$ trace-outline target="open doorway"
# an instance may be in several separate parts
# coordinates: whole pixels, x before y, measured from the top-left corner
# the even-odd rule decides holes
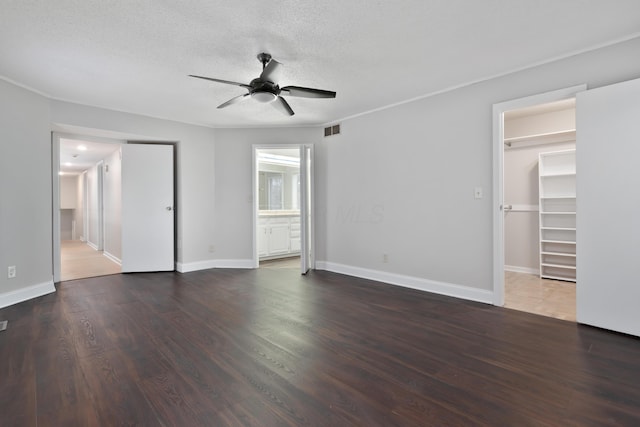
[[[296,270],[301,271],[304,275],[311,267],[311,202],[311,147],[303,145],[288,146],[254,146],[254,162],[255,238],[254,242],[256,266],[262,268]]]
[[[68,138],[60,138],[59,151],[59,189],[60,280],[63,281],[121,273],[121,243],[120,239],[121,209],[121,168],[120,143],[110,143]]]
[[[508,111],[504,113],[504,179],[505,307],[571,321],[576,321],[576,231],[575,152],[576,148],[575,115],[575,97],[563,100]]]
[[[586,88],[582,85],[494,105],[494,201],[496,208],[494,212],[494,304],[505,307],[571,321],[576,321],[576,167],[575,95]]]

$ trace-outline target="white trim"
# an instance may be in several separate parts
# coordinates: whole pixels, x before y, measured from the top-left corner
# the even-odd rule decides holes
[[[534,268],[515,266],[505,265],[504,268],[505,271],[520,273],[539,275],[539,270],[538,268]]]
[[[60,229],[61,227],[60,216],[60,141],[61,135],[55,131],[51,133],[52,187],[52,250],[53,282],[60,282],[61,278],[61,242]]]
[[[112,107],[95,104],[82,103],[76,100],[53,96],[21,83],[0,74],[0,79],[54,101],[69,103],[83,106],[130,114],[147,118],[163,120],[212,129],[249,129],[272,128],[294,128],[325,127],[329,125],[355,118],[434,96],[453,91],[466,87],[551,63],[607,47],[626,42],[640,37],[640,31],[631,34],[587,47],[575,50],[513,69],[456,85],[391,104],[341,118],[337,118],[324,123],[299,123],[290,125],[274,124],[236,125],[213,125],[206,123],[183,121],[168,117],[145,114],[124,109],[116,109]]]
[[[640,31],[630,35],[594,45],[586,48],[576,50],[560,55],[539,61],[520,67],[462,83],[444,88],[439,90],[387,105],[323,123],[320,127],[325,127],[336,122],[341,122],[399,106],[461,89],[466,87],[496,79],[513,74],[562,60],[624,42],[640,37]]]
[[[35,298],[52,293],[56,291],[53,281],[52,280],[47,282],[29,286],[16,290],[0,294],[0,308],[2,308]]]
[[[493,214],[493,305],[504,306],[504,272],[505,268],[504,261],[504,213],[503,209],[504,199],[503,183],[504,177],[504,112],[512,110],[572,98],[578,93],[587,90],[587,84],[582,84],[566,88],[503,102],[494,104],[493,109],[493,202],[492,208]]]
[[[176,271],[183,273],[202,270],[218,268],[241,269],[255,269],[253,259],[221,259],[219,260],[210,260],[187,263],[182,263],[180,262],[176,263]]]
[[[99,250],[97,245],[95,243],[91,242],[88,240],[87,239],[86,244],[89,246],[93,249],[97,251]]]
[[[106,251],[103,251],[103,255],[110,260],[116,263],[121,266],[122,264],[122,263],[121,259],[118,258],[112,254]]]
[[[418,290],[484,303],[491,304],[493,295],[492,291],[454,284],[381,271],[351,266],[325,261],[316,261],[316,268],[319,270],[324,270],[356,277],[367,279]]]

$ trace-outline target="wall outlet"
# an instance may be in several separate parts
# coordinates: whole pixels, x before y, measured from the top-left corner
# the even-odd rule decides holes
[[[384,253],[382,258],[382,262],[384,263],[388,263],[388,254]]]
[[[8,278],[10,279],[15,278],[17,273],[16,270],[16,266],[8,266]]]
[[[215,251],[215,246],[213,245],[209,245],[209,253],[214,253]]]

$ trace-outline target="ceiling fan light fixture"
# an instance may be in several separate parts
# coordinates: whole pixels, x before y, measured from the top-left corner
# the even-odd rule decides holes
[[[273,93],[265,91],[256,91],[251,93],[251,97],[258,102],[263,103],[269,103],[275,101],[277,97],[277,95]]]

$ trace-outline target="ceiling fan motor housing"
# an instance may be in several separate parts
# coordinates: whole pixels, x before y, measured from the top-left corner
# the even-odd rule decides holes
[[[252,80],[250,84],[251,87],[250,94],[252,98],[259,102],[266,103],[274,101],[278,97],[280,93],[280,89],[278,85],[268,81],[264,81],[259,78],[255,78],[257,79]]]

